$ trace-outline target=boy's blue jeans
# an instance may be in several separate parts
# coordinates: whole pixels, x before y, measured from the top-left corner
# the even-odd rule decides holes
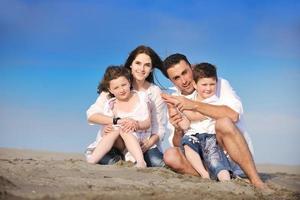
[[[217,176],[220,171],[222,170],[226,170],[231,171],[230,165],[228,160],[224,153],[223,149],[218,145],[216,139],[216,135],[203,133],[199,134],[198,133],[190,136],[188,135],[183,136],[182,141],[182,146],[187,145],[197,153],[199,154],[210,175],[211,179],[217,180]]]

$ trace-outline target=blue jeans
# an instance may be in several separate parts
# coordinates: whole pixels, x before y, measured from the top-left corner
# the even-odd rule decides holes
[[[200,155],[201,158],[208,171],[211,178],[215,180],[217,180],[217,176],[220,171],[222,170],[226,170],[231,171],[230,165],[228,160],[224,153],[223,149],[217,144],[216,137],[214,134],[207,134],[205,133],[199,134],[198,133],[190,136],[187,135],[183,136],[182,141],[182,146],[186,145],[188,146]]]
[[[145,162],[147,163],[147,167],[164,167],[165,165],[164,161],[163,160],[163,155],[156,146],[155,148],[150,149],[145,152],[144,155]],[[120,160],[124,160],[124,157],[122,153],[117,149],[113,147],[99,162],[99,164],[104,165],[112,165],[116,163]]]
[[[105,155],[99,162],[98,164],[105,165],[112,165],[116,163],[120,160],[123,160],[123,154],[116,148],[112,147],[112,149],[106,154]]]
[[[144,160],[146,161],[147,165],[147,167],[164,167],[165,165],[164,161],[163,160],[163,155],[157,147],[153,148],[152,148],[148,150],[143,154],[144,156]]]

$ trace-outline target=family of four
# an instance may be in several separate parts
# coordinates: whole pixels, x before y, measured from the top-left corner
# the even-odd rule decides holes
[[[183,54],[173,54],[162,61],[155,51],[149,47],[141,45],[132,51],[123,66],[109,66],[106,70],[102,79],[99,84],[98,89],[99,96],[96,101],[87,111],[88,123],[101,125],[96,140],[87,148],[86,153],[87,162],[95,164],[113,164],[122,159],[134,162],[136,167],[142,168],[147,167],[162,167],[166,165],[175,171],[180,173],[196,175],[221,181],[230,180],[231,176],[240,176],[244,173],[255,187],[263,188],[264,184],[258,174],[252,156],[253,150],[250,138],[243,126],[243,110],[241,101],[227,81],[217,76],[217,72],[214,65],[207,63],[203,63],[192,66]],[[162,93],[161,89],[154,83],[154,76],[153,72],[156,67],[174,84],[176,91],[171,95]],[[161,144],[166,132],[170,132],[169,142],[171,147],[163,153]]]

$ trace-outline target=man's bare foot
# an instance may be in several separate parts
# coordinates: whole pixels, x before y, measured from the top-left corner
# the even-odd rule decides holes
[[[264,188],[268,188],[268,186],[264,183],[261,181],[257,181],[252,183],[254,187],[255,186],[258,190],[259,189],[263,190]]]
[[[268,184],[266,184],[261,181],[260,181],[256,183],[252,183],[258,190],[259,191],[264,195],[270,195],[274,193],[275,191],[271,189],[271,188],[266,185]]]

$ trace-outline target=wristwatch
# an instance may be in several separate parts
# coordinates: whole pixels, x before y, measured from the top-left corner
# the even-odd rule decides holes
[[[122,119],[119,117],[113,117],[113,125],[117,125],[118,120]]]

